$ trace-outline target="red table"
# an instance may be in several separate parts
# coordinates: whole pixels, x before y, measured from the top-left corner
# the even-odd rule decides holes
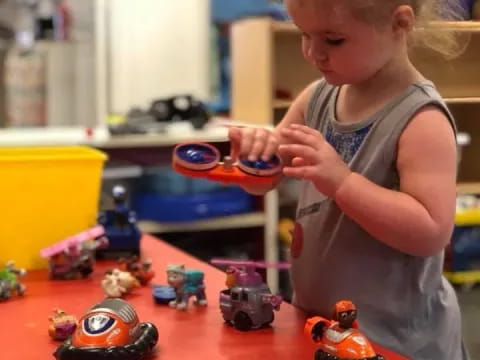
[[[205,308],[198,308],[193,305],[185,312],[154,304],[150,287],[140,288],[126,298],[137,310],[140,320],[152,322],[157,326],[160,336],[157,348],[157,358],[171,360],[227,359],[232,360],[263,360],[267,359],[282,360],[312,359],[316,347],[303,335],[304,315],[289,304],[282,304],[272,328],[243,333],[224,325],[218,306],[219,291],[224,288],[225,277],[222,272],[151,236],[145,235],[142,240],[144,255],[152,259],[156,276],[153,283],[164,284],[166,280],[165,272],[167,265],[173,263],[184,264],[189,268],[203,270],[205,274],[209,305]],[[0,358],[7,360],[54,360],[52,354],[59,344],[50,339],[47,332],[49,323],[48,318],[56,307],[80,317],[93,305],[104,298],[100,283],[104,271],[111,267],[112,263],[98,263],[91,279],[71,281],[49,281],[46,271],[34,271],[28,274],[24,282],[27,286],[27,294],[22,298],[13,298],[4,303],[0,303]],[[406,360],[386,350],[376,348],[389,360]]]

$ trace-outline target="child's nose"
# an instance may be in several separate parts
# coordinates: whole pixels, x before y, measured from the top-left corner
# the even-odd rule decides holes
[[[309,49],[309,57],[316,63],[322,63],[328,60],[328,54],[324,45],[317,41],[312,41],[311,45]]]

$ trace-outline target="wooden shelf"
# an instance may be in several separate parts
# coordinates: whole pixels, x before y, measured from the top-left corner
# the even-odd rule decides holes
[[[480,182],[471,182],[467,183],[458,183],[457,186],[457,194],[460,195],[471,195],[480,194]]]
[[[293,101],[291,100],[275,99],[273,102],[273,107],[276,109],[286,109],[290,107]]]
[[[448,104],[475,104],[480,103],[480,97],[460,97],[458,98],[444,98],[444,101]]]
[[[153,221],[139,221],[138,225],[142,232],[151,233],[161,233],[184,232],[217,230],[246,228],[257,227],[261,227],[265,225],[266,217],[264,212],[253,212],[249,213],[202,220],[189,222],[167,223],[161,223]]]
[[[281,33],[287,33],[298,34],[299,30],[294,23],[290,22],[286,22],[274,21],[272,23],[272,29],[274,32]]]

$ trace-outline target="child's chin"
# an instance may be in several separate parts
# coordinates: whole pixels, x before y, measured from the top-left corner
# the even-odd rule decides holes
[[[328,83],[331,85],[337,86],[346,84],[347,82],[334,74],[330,73],[323,73],[323,76],[327,82]]]

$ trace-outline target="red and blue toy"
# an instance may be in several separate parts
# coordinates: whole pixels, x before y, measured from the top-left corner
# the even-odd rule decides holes
[[[254,161],[250,161],[244,158],[239,158],[236,162],[229,156],[225,156],[223,162],[220,162],[221,156],[219,150],[215,147],[206,143],[184,143],[176,146],[173,152],[172,167],[178,172],[186,176],[197,178],[199,177],[224,183],[247,184],[270,184],[277,180],[282,168],[282,164],[279,157],[275,156],[268,161],[258,160]]]
[[[155,346],[158,340],[158,330],[152,323],[140,323],[135,310],[131,305],[123,300],[116,298],[105,300],[92,307],[90,311],[81,318],[78,326],[71,338],[65,341],[56,351],[54,355],[57,360],[105,360],[109,359],[124,360],[140,360],[147,356]]]

